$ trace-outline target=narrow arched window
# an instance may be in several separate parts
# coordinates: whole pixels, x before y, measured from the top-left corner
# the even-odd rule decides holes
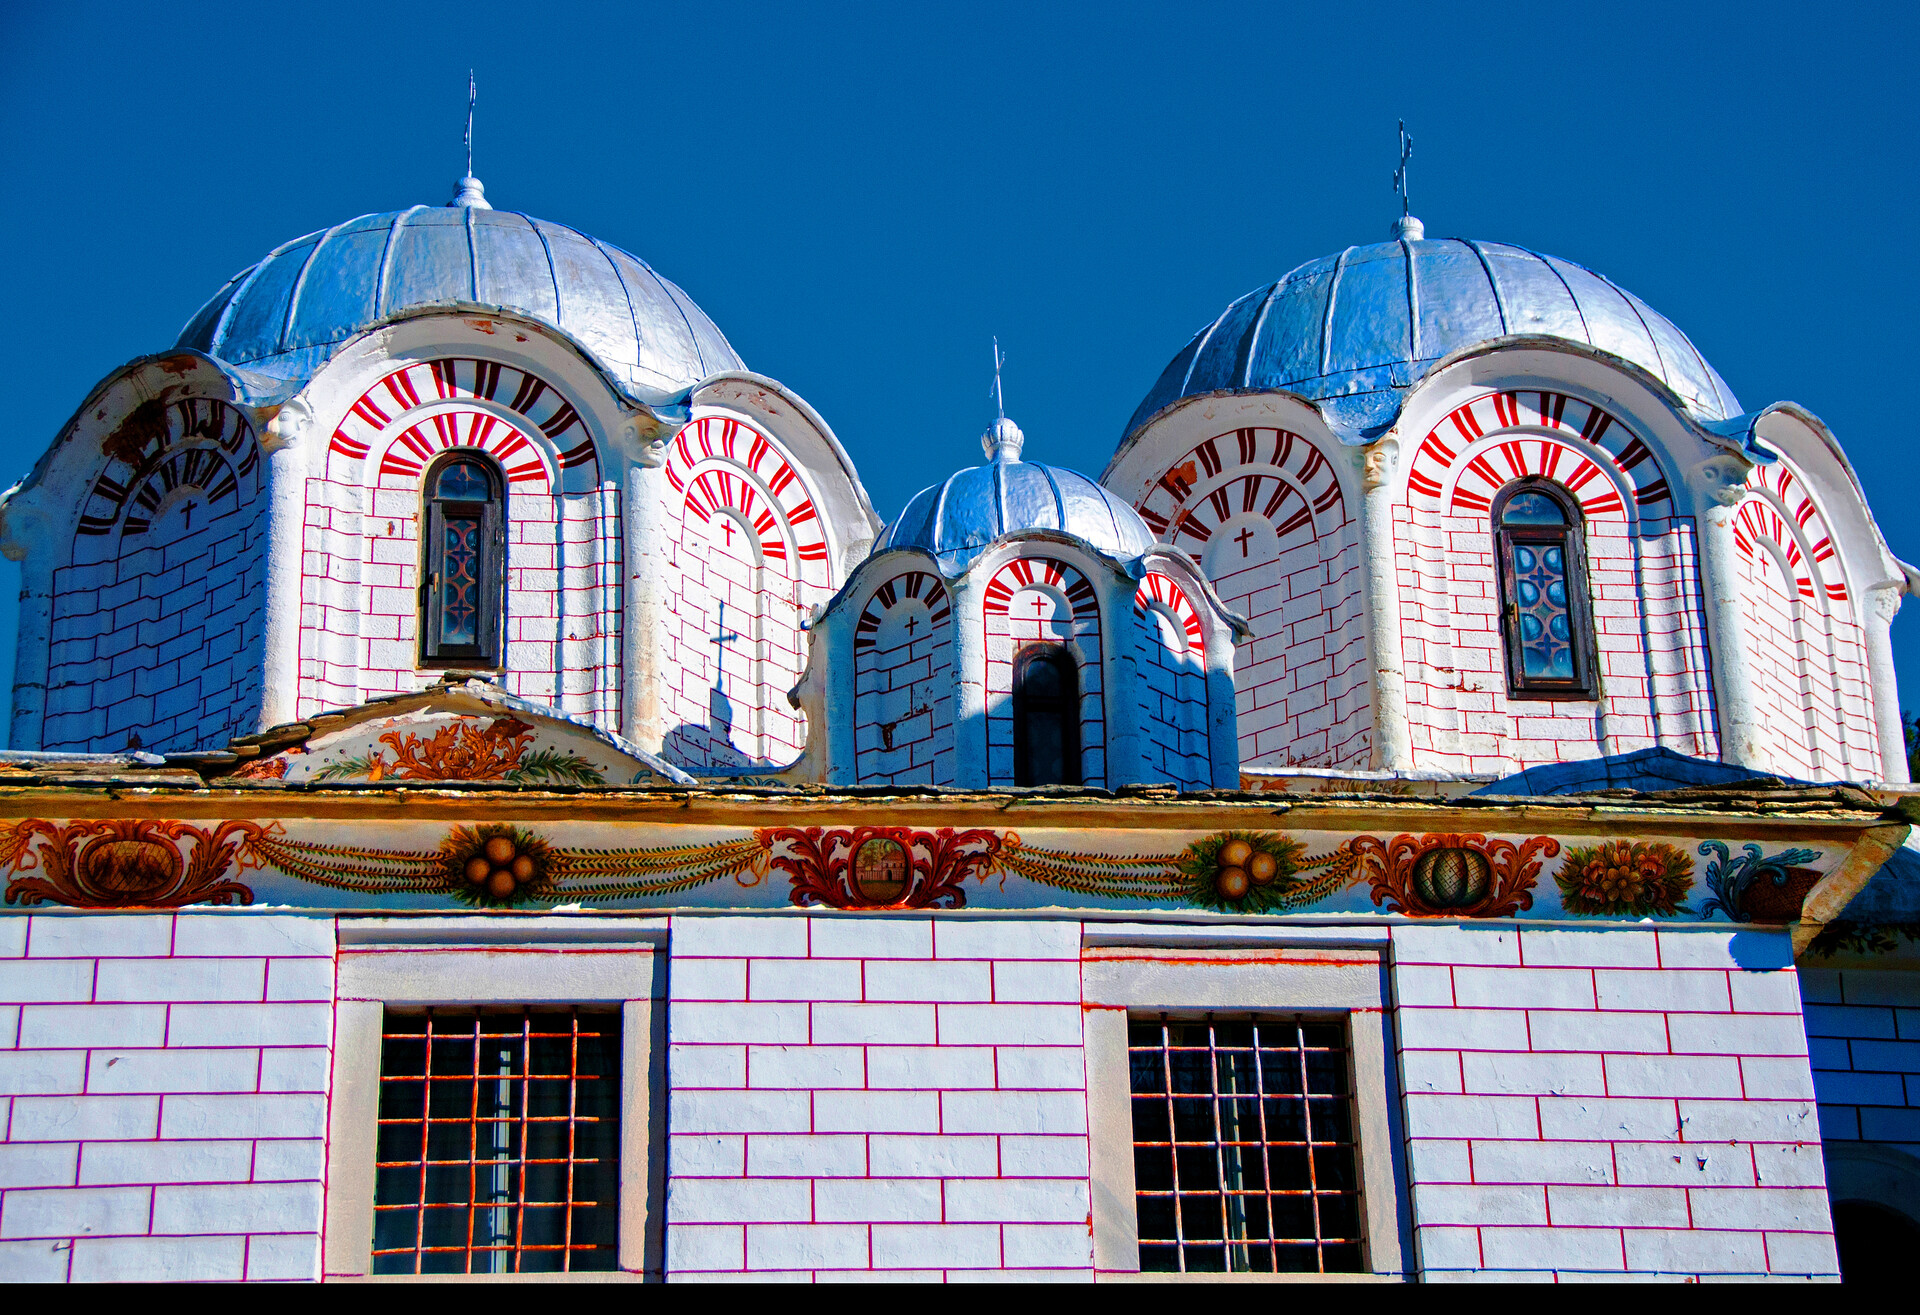
[[[1536,699],[1596,697],[1594,646],[1582,519],[1577,505],[1563,489],[1547,480],[1529,479],[1510,484],[1494,501],[1492,515],[1499,570],[1509,696]]]
[[[499,471],[478,455],[461,454],[444,458],[427,471],[423,522],[425,578],[422,588],[422,650],[424,659],[490,665],[499,663],[504,569],[505,520]]]
[[[1013,679],[1013,708],[1015,785],[1081,784],[1079,683],[1074,659],[1063,647],[1037,644],[1022,651],[1016,661]]]

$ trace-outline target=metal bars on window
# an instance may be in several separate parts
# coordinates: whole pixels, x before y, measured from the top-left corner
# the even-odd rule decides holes
[[[377,1144],[373,1263],[374,1273],[513,1273],[609,1270],[617,1267],[618,1128],[620,1016],[569,1011],[490,1011],[431,1009],[418,1014],[386,1013],[383,1028]]]
[[[1135,1018],[1128,1031],[1141,1270],[1151,1272],[1358,1272],[1365,1266],[1347,1035],[1344,1023],[1297,1018],[1176,1020]]]

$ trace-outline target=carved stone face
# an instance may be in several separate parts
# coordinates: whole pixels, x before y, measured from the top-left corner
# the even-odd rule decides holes
[[[312,420],[311,408],[303,397],[295,397],[281,406],[266,425],[263,446],[270,451],[282,446],[290,446],[298,442]]]
[[[1712,503],[1724,507],[1736,506],[1742,499],[1744,483],[1752,465],[1729,453],[1710,457],[1696,468],[1703,492]]]
[[[658,469],[664,467],[667,461],[670,436],[665,430],[656,429],[650,434],[641,434],[638,459],[642,465],[648,468]]]

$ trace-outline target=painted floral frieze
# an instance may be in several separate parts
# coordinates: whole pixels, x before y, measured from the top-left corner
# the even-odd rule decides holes
[[[209,827],[179,820],[25,820],[0,823],[7,906],[176,907],[193,903],[268,903],[331,908],[764,907],[783,904],[848,909],[1087,907],[1249,915],[1394,915],[1413,918],[1682,919],[1782,923],[1798,918],[1800,903],[1843,851],[1692,840],[1431,832],[1382,835],[1249,829],[1189,832],[869,826],[733,828],[603,822],[477,822],[231,821]]]

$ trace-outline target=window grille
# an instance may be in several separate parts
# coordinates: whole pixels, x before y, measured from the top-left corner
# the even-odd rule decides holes
[[[1344,1022],[1285,1019],[1133,1020],[1128,1031],[1141,1270],[1163,1272],[1359,1272],[1365,1265],[1347,1036]]]
[[[426,482],[422,647],[424,659],[491,664],[498,661],[504,554],[504,518],[500,494],[501,481],[492,464],[474,455],[463,454],[443,459],[428,471]]]
[[[1595,697],[1595,660],[1582,519],[1578,506],[1562,488],[1545,479],[1525,479],[1506,487],[1491,506],[1499,569],[1509,696],[1532,699]]]
[[[373,1249],[374,1273],[516,1273],[617,1269],[618,1126],[620,1018],[614,1013],[428,1010],[421,1014],[386,1013],[382,1037]]]

